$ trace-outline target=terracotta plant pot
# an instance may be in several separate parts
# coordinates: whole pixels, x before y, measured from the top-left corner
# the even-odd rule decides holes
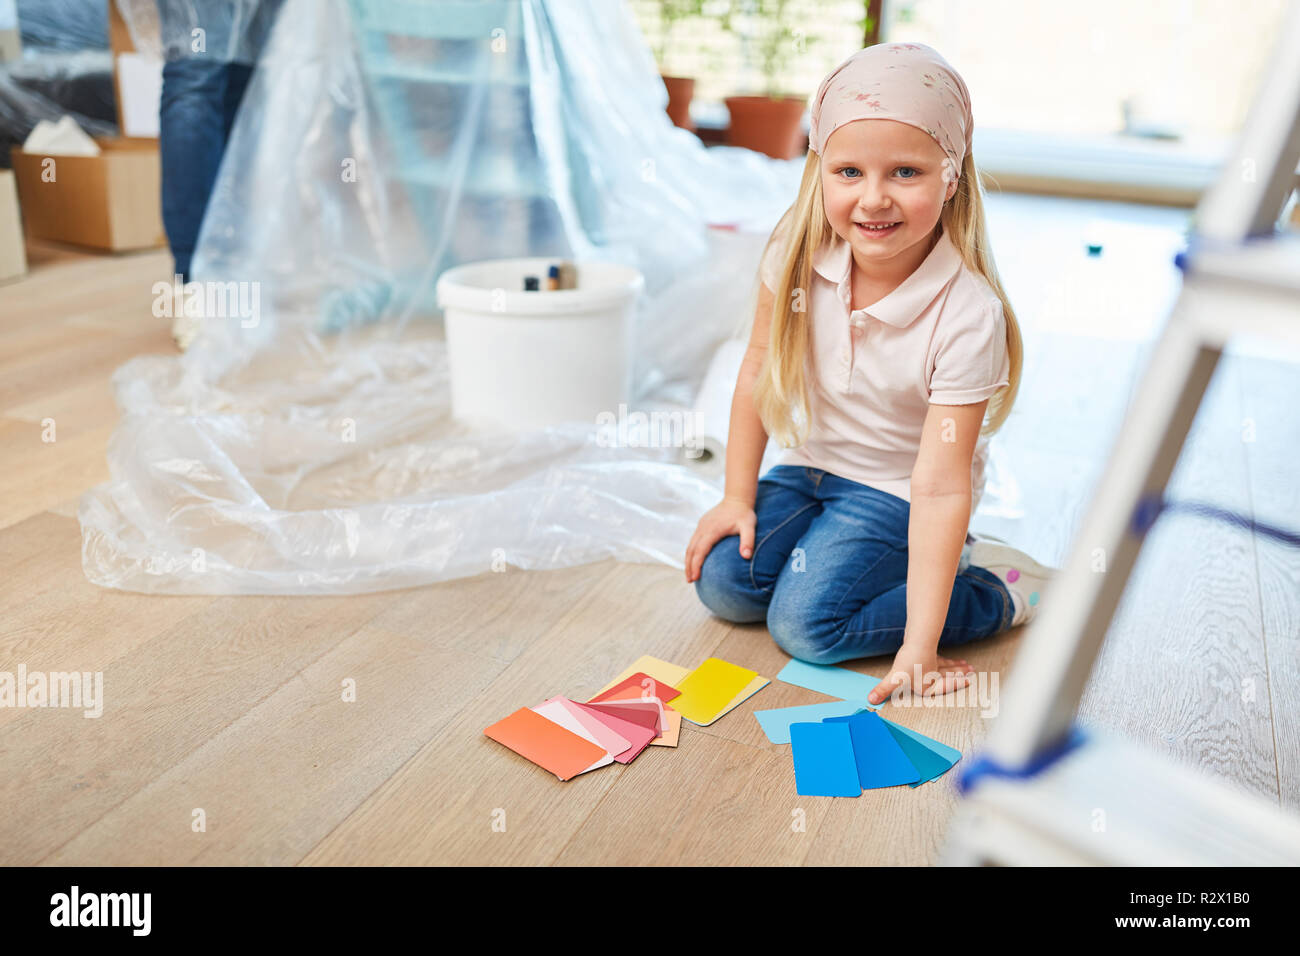
[[[693,94],[695,78],[662,76],[669,97],[667,112],[674,124],[695,133],[696,127],[691,118],[689,109]]]
[[[798,97],[775,99],[763,96],[735,96],[724,99],[730,114],[728,144],[753,149],[779,159],[791,159],[805,151],[805,136],[801,127],[801,118],[806,106],[806,99]]]

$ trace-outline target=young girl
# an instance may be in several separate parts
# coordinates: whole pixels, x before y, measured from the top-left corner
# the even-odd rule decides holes
[[[919,43],[888,43],[859,50],[822,81],[812,107],[809,152],[798,197],[772,232],[760,265],[761,284],[750,343],[733,398],[723,501],[703,516],[686,551],[686,577],[710,611],[732,622],[765,621],[773,638],[791,656],[821,665],[892,652],[894,667],[869,698],[877,704],[899,688],[942,694],[969,683],[972,668],[964,660],[939,657],[937,648],[989,636],[1031,620],[1052,570],[992,537],[967,535],[982,490],[987,441],[1009,415],[1021,379],[1022,349],[1018,325],[991,258],[971,145],[972,117],[967,86],[936,51]],[[760,480],[756,477],[769,434],[787,450]]]

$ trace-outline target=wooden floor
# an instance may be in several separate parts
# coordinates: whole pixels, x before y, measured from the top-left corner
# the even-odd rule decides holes
[[[116,418],[108,379],[119,364],[136,354],[174,352],[165,321],[150,315],[151,283],[170,274],[165,253],[98,258],[33,244],[31,275],[0,290],[0,669],[104,671],[105,709],[97,720],[68,709],[0,708],[0,864],[924,864],[936,861],[957,799],[952,772],[931,785],[868,791],[856,800],[796,796],[789,747],[768,744],[751,711],[814,702],[823,695],[775,682],[711,727],[684,726],[680,743],[563,783],[483,736],[482,729],[512,711],[559,693],[583,700],[643,653],[691,666],[713,654],[773,677],[788,660],[760,625],[732,627],[708,614],[676,569],[609,562],[552,572],[507,572],[409,590],[346,598],[163,597],[99,590],[81,575],[77,498],[108,475],[104,452]],[[1090,686],[1082,716],[1298,812],[1300,808],[1300,556],[1249,533],[1204,519],[1169,516],[1153,529]],[[1019,406],[1003,434],[1004,465],[1017,484],[974,523],[1058,565],[1075,535],[1160,318],[1158,281],[1137,275],[1131,299],[1096,302],[1095,267],[1079,254],[1075,225],[1102,213],[1133,227],[1114,238],[1146,249],[1173,213],[1144,233],[1142,207],[1004,197],[990,218],[1054,223],[999,244],[998,259],[1024,324],[1030,356]],[[1300,524],[1300,391],[1294,362],[1234,354],[1223,360],[1170,489],[1292,526]],[[885,707],[887,716],[971,755],[990,726],[978,707]],[[1011,680],[1019,630],[963,648],[963,656],[1006,688]],[[850,666],[881,677],[891,661],[875,657]],[[1113,279],[1134,257],[1120,254],[1107,267]],[[44,420],[55,419],[57,441],[42,442]],[[356,702],[341,700],[346,681],[355,681]]]

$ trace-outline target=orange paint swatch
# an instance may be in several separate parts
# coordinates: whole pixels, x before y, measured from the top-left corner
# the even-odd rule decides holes
[[[485,729],[485,734],[534,763],[555,774],[561,780],[567,780],[582,772],[607,754],[605,750],[538,714],[529,708],[524,707]]]

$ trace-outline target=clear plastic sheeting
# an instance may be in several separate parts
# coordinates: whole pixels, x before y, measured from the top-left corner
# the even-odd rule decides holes
[[[72,51],[87,49],[107,50],[109,46],[107,9],[104,0],[17,0],[16,11],[25,56],[31,49]]]
[[[803,160],[780,162],[740,148],[706,148],[665,116],[666,94],[643,39],[625,6],[605,0],[442,2],[287,0],[235,124],[194,259],[193,276],[209,293],[198,336],[183,356],[137,358],[117,369],[113,386],[122,417],[107,449],[112,480],[87,492],[80,505],[85,574],[98,585],[151,593],[343,594],[409,587],[496,570],[560,568],[605,559],[682,565],[683,552],[701,514],[719,500],[723,481],[628,419],[616,432],[597,420],[620,409],[592,409],[590,419],[535,429],[466,426],[450,416],[448,356],[433,293],[439,273],[463,262],[528,255],[617,262],[640,269],[647,283],[635,317],[631,412],[688,412],[716,346],[732,334],[748,334],[759,256],[768,231],[796,194]]]
[[[20,146],[40,120],[56,122],[65,115],[71,116],[81,129],[91,136],[112,136],[118,133],[114,109],[111,56],[108,51],[85,50],[73,53],[37,53],[29,50],[23,59],[0,66],[0,167],[10,167],[9,153],[13,146]]]
[[[117,4],[136,50],[157,59],[174,60],[201,56],[209,61],[249,63],[256,62],[284,0],[108,0]]]

